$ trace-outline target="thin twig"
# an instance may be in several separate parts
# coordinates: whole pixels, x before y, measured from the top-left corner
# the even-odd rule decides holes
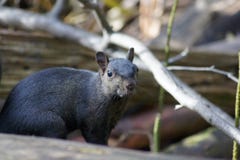
[[[215,66],[205,67],[198,67],[182,66],[168,66],[167,69],[169,70],[173,70],[188,71],[197,71],[212,72],[222,75],[226,76],[227,77],[237,83],[238,83],[238,78],[235,77],[232,73],[221,70],[220,69],[216,69]]]
[[[175,63],[176,62],[186,57],[189,53],[189,48],[185,48],[182,52],[177,55],[173,57],[169,58],[168,63],[169,64]]]
[[[89,9],[93,9],[91,10],[95,11],[95,15],[98,22],[101,28],[107,32],[109,34],[111,34],[113,32],[111,27],[108,23],[102,11],[99,7],[98,0],[79,0],[80,2],[84,4],[84,6],[88,8]]]
[[[47,16],[54,18],[58,18],[56,19],[60,18],[62,12],[68,1],[66,0],[56,0],[56,1],[53,7],[50,12],[49,11],[47,15],[49,15]]]

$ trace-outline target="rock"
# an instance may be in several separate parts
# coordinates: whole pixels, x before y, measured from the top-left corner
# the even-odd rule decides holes
[[[180,142],[176,144],[174,144],[169,147],[165,149],[164,153],[180,155],[199,156],[203,157],[220,158],[224,158],[231,159],[232,155],[232,145],[233,141],[221,131],[217,129],[213,128],[210,128],[190,137],[186,138]]]

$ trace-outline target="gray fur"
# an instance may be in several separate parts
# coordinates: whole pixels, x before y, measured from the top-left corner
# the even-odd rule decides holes
[[[136,85],[136,78],[137,69],[135,65],[126,59],[114,59],[110,61],[108,59],[105,55],[100,54],[101,58],[95,55],[100,68],[99,72],[95,72],[87,70],[79,70],[71,68],[60,67],[47,69],[31,75],[18,83],[11,92],[7,99],[0,116],[0,132],[7,133],[31,135],[61,138],[66,138],[68,133],[76,129],[80,129],[86,141],[91,143],[106,144],[110,133],[112,129],[121,116],[125,109],[125,105],[128,98],[132,93]],[[112,72],[112,76],[108,77],[108,72]]]

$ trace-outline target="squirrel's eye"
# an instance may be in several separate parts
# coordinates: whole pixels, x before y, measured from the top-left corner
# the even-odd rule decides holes
[[[107,73],[108,77],[112,77],[113,75],[112,70],[111,72],[109,69]]]

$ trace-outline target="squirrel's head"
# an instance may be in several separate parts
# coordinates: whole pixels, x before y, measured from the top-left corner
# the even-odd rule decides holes
[[[136,77],[138,70],[137,66],[136,65],[132,63],[134,56],[134,49],[130,48],[128,52],[128,55],[126,59],[122,58],[118,58],[112,59],[109,61],[108,57],[102,52],[97,52],[96,56],[96,60],[100,68],[99,73],[100,71],[100,76],[101,78],[104,91],[105,94],[115,96],[121,97],[121,98],[129,95],[132,94],[136,86]]]

